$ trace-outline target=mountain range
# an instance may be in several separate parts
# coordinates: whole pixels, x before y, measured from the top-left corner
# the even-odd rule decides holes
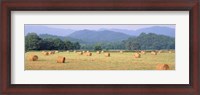
[[[175,37],[175,29],[173,28],[166,27],[156,26],[152,26],[154,27],[149,27],[136,30],[132,30],[122,29],[111,29],[111,31],[119,32],[124,33],[129,35],[138,36],[142,33],[153,33],[157,34],[164,35],[172,37]]]
[[[165,36],[175,37],[175,29],[167,27],[153,26],[154,27],[143,28],[136,30],[118,29],[109,29],[91,30],[87,29],[79,30],[65,29],[55,28],[44,26],[39,25],[36,25],[32,26],[25,26],[25,28],[24,30],[26,35],[31,32],[37,33],[41,38],[59,38],[63,40],[77,41],[81,43],[88,43],[105,42],[115,42],[125,40],[129,38],[129,37],[138,36],[142,33],[153,33],[161,35],[167,35]]]
[[[75,30],[69,29],[55,28],[45,26],[41,25],[25,25],[24,32],[25,30],[25,35],[31,32],[33,32],[39,34],[47,34],[59,36],[66,36],[74,32],[75,32]]]
[[[130,37],[131,36],[123,33],[117,32],[116,32],[108,30],[97,31],[87,30],[86,29],[84,30],[77,31],[67,36],[69,37],[82,40],[83,41],[91,43],[100,42],[112,42],[121,41],[126,39]]]

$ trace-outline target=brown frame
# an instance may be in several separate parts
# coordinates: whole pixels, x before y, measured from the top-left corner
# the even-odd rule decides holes
[[[29,94],[27,95],[34,94],[41,95],[48,94],[46,95],[53,94],[55,95],[60,94],[66,95],[67,94],[71,95],[78,94],[101,94],[99,95],[106,94],[113,94],[111,95],[117,94],[122,95],[120,94],[133,95],[200,95],[200,76],[199,53],[199,34],[200,30],[199,11],[200,0],[83,0],[24,0],[2,0],[1,4],[0,37],[0,41],[1,45],[0,50],[0,71],[0,89],[1,87],[0,95],[24,95]],[[190,29],[189,33],[190,39],[190,54],[189,52],[190,58],[190,84],[186,85],[182,84],[178,85],[172,84],[115,84],[100,84],[102,85],[94,84],[95,85],[89,84],[84,85],[82,84],[73,84],[69,85],[65,84],[47,84],[43,85],[37,84],[32,85],[28,84],[11,84],[11,47],[12,49],[11,42],[11,11],[32,11],[36,10],[39,11],[50,11],[54,10],[55,11],[59,10],[74,11],[108,11],[152,11],[150,10],[157,11],[190,11]]]

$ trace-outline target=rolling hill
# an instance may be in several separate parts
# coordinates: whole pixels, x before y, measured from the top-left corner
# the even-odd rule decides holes
[[[60,36],[47,34],[40,34],[39,37],[43,39],[45,39],[49,38],[54,39],[58,38],[64,41],[67,40],[73,42],[74,42],[87,43],[81,40],[69,37],[65,36]]]
[[[175,29],[174,28],[164,27],[159,26],[156,26],[152,27],[145,28],[134,30],[120,29],[111,29],[111,31],[113,31],[128,34],[126,35],[138,36],[142,33],[153,33],[157,34],[164,35],[172,37],[175,37]]]
[[[25,25],[24,29],[25,33],[25,35],[31,32],[37,33],[38,35],[41,34],[47,34],[61,36],[66,36],[74,32],[75,30],[68,29],[56,28],[49,27],[42,25]]]
[[[77,31],[73,33],[68,36],[69,37],[76,39],[79,39],[85,42],[93,43],[98,42],[113,42],[125,40],[129,38],[131,36],[123,33],[117,32],[116,32],[108,30],[97,31],[91,30],[85,30],[87,29],[83,30]]]
[[[120,41],[128,39],[130,37],[134,37],[138,36],[142,33],[153,33],[166,36],[175,37],[175,29],[173,28],[157,26],[150,27],[138,29],[137,30],[119,29],[106,29],[92,30],[87,29],[79,30],[67,29],[59,28],[55,28],[42,25],[25,25],[24,32],[25,30],[25,35],[28,33],[33,32],[37,34],[42,38],[59,38],[62,40],[68,40],[73,42],[77,42],[85,44],[91,44],[99,42],[120,42]]]

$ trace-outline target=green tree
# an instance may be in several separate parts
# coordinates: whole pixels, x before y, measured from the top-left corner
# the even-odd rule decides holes
[[[73,42],[73,49],[76,50],[80,49],[81,46],[80,46],[79,42],[75,42],[74,44]]]
[[[137,37],[133,37],[128,39],[124,41],[123,42],[126,48],[126,49],[131,50],[136,50],[140,49],[145,50],[153,50],[168,49],[175,49],[175,38],[163,35],[160,35],[152,33],[146,34],[147,33],[142,33]]]
[[[50,38],[45,38],[47,39],[43,39],[41,46],[43,50],[55,50],[54,41],[54,39]]]
[[[100,50],[102,50],[102,47],[100,45],[96,45],[94,49],[95,51]]]
[[[25,51],[34,50],[39,50],[40,48],[40,47],[42,40],[36,33],[28,33],[25,37]]]
[[[65,45],[63,41],[61,39],[57,38],[53,40],[54,50],[64,50],[65,49]]]
[[[72,50],[74,46],[73,47],[73,43],[67,40],[64,41],[65,46],[65,50]]]

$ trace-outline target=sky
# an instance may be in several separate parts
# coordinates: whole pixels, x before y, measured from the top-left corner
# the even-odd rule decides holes
[[[51,28],[55,28],[66,29],[79,30],[88,29],[92,30],[107,29],[123,29],[132,30],[136,30],[138,29],[151,27],[156,26],[167,27],[171,28],[175,28],[175,24],[171,24],[165,25],[167,24],[163,25],[165,24],[162,25],[160,24],[154,25],[146,25],[142,24],[140,25],[135,25],[127,24],[127,25],[125,24],[121,25],[117,24],[113,25],[114,24],[107,25],[109,24],[104,25],[94,24],[90,25],[86,25],[80,24],[82,25],[75,24],[77,25],[73,25],[69,24],[71,25],[43,25],[48,27]]]

